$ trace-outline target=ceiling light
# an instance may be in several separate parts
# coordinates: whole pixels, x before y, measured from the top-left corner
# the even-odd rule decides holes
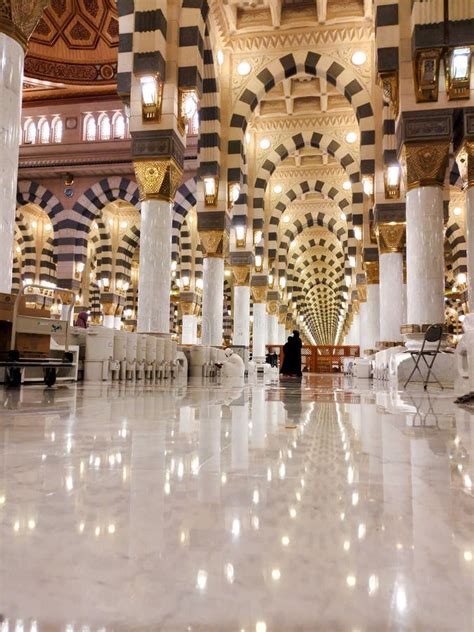
[[[120,227],[123,229],[126,229],[128,225],[129,224],[125,221],[123,221],[120,223]]]
[[[358,51],[353,54],[351,59],[353,64],[357,66],[359,66],[365,63],[367,59],[367,56],[365,52],[362,51]]]
[[[347,218],[345,213],[341,212],[340,217],[340,218],[342,221],[346,221]]]
[[[250,132],[247,131],[245,135],[245,139],[247,143],[250,143],[251,139],[251,136]]]
[[[459,207],[455,207],[453,210],[453,214],[457,216],[461,215],[462,213],[462,209]]]
[[[357,133],[355,132],[349,132],[346,136],[346,141],[351,144],[357,141]]]
[[[349,181],[345,181],[342,186],[344,190],[350,190],[351,188],[351,182]]]
[[[245,76],[249,74],[251,70],[251,66],[248,61],[243,61],[238,64],[237,69],[238,74],[242,76]]]
[[[291,218],[287,215],[286,214],[283,218],[284,223],[289,223],[290,219]]]
[[[217,52],[217,61],[220,66],[224,63],[224,55],[223,51],[219,49]]]
[[[282,186],[278,184],[279,185],[275,185],[274,189],[273,189],[276,194],[280,194],[282,191]]]
[[[270,144],[270,140],[268,138],[264,138],[260,141],[260,145],[261,149],[265,150],[269,148],[271,143]]]

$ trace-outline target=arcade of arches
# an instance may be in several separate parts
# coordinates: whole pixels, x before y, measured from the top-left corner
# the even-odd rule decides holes
[[[16,293],[25,285],[75,291],[74,315],[87,311],[92,325],[171,338],[179,344],[235,348],[245,359],[263,363],[268,346],[281,346],[296,328],[307,346],[351,346],[367,357],[420,337],[428,324],[443,323],[452,348],[459,343],[474,297],[474,0],[13,0],[0,0],[0,293]],[[154,539],[139,523],[145,519],[148,493],[161,543],[140,568],[154,583],[161,562],[175,582],[170,606],[160,604],[153,621],[151,588],[136,580],[143,591],[134,606],[128,591],[122,607],[97,585],[103,604],[90,619],[59,590],[53,600],[57,607],[38,623],[38,630],[303,630],[472,630],[472,601],[468,578],[472,552],[472,487],[459,444],[473,445],[472,421],[467,411],[454,421],[443,395],[433,403],[443,431],[425,438],[414,434],[420,406],[402,401],[396,389],[388,400],[374,391],[348,391],[342,377],[308,378],[304,385],[274,386],[281,399],[247,381],[240,391],[199,387],[182,410],[176,385],[159,385],[139,393],[151,409],[142,413],[132,407],[138,396],[124,391],[124,411],[107,412],[117,394],[104,396],[105,433],[117,431],[127,453],[127,434],[135,422],[143,460],[134,465],[142,484],[123,546],[131,561],[122,581],[135,581],[130,570]],[[340,487],[324,472],[328,490],[313,476],[312,504],[335,505],[323,527],[307,516],[322,539],[332,531],[342,538],[332,564],[324,546],[305,543],[312,555],[324,555],[328,567],[308,568],[308,587],[317,589],[317,574],[330,575],[341,559],[345,575],[333,590],[349,591],[339,612],[331,597],[314,596],[318,619],[289,605],[280,617],[277,589],[285,580],[309,609],[304,578],[297,568],[281,576],[289,536],[275,505],[267,515],[277,526],[264,533],[281,542],[274,563],[267,552],[252,565],[230,551],[210,525],[209,506],[234,541],[259,535],[259,506],[276,478],[283,483],[273,500],[288,504],[292,519],[307,470],[318,473],[318,458],[336,478],[345,469]],[[57,464],[68,485],[88,485],[81,469],[100,460],[93,421],[83,410],[76,415],[91,443],[78,435],[84,453],[70,469]],[[35,620],[44,609],[28,588],[25,602],[6,590],[5,612],[0,592],[0,631],[20,629],[14,619]],[[370,528],[378,532],[400,516],[400,542],[372,540],[377,569],[353,556],[346,514],[360,546]],[[213,540],[225,573],[214,582],[246,586],[225,613],[212,580],[212,547],[201,539]],[[56,404],[41,413],[48,438],[55,434],[55,417],[61,437],[77,435]],[[256,479],[256,483],[233,480],[235,499],[224,498],[225,466]],[[100,392],[76,385],[61,404],[68,410]],[[142,422],[155,415],[166,428],[151,448]],[[423,591],[418,573],[442,583],[439,601]],[[242,415],[246,445],[231,443],[232,457],[223,453]],[[181,490],[169,506],[174,519],[156,507],[168,496],[176,475]],[[189,546],[190,568],[184,556],[170,558],[169,530],[182,550]],[[141,468],[155,467],[159,459],[160,500],[154,497],[154,483]],[[0,527],[11,528],[2,515],[3,486],[14,474],[0,470]],[[434,516],[440,549],[422,539]],[[367,520],[356,518],[355,494],[366,499]],[[389,548],[400,543],[412,560],[392,560]],[[82,517],[78,523],[106,534],[108,525]],[[54,453],[37,435],[32,440],[48,462]],[[194,602],[191,574],[199,597],[214,589],[213,600]],[[364,594],[355,605],[359,571],[364,574]],[[434,569],[429,560],[440,552],[446,567]],[[34,388],[29,392],[34,411],[43,406]],[[122,472],[124,485],[136,455],[134,451]],[[191,515],[178,496],[185,491],[190,497]],[[300,547],[293,564],[308,567]],[[361,490],[351,490],[355,470],[360,476]],[[9,444],[0,425],[8,470]],[[430,467],[447,479],[433,484]],[[459,508],[458,516],[447,515],[448,501]],[[341,498],[350,490],[351,505],[343,510]],[[257,439],[257,424],[273,416]],[[62,303],[54,301],[50,313],[61,314]],[[117,578],[101,577],[111,591]],[[11,514],[8,519],[23,529],[22,519]],[[284,489],[285,470],[295,482]],[[103,481],[102,500],[108,504],[107,483]],[[64,573],[62,553],[54,571]],[[114,442],[101,434],[106,452]],[[133,540],[134,521],[143,540]],[[248,507],[238,493],[251,493]],[[411,550],[428,546],[418,559]],[[249,593],[257,585],[260,604]],[[53,505],[46,503],[50,528]],[[30,468],[39,478],[41,464]],[[108,536],[116,532],[112,517]],[[173,566],[184,567],[182,579]]]

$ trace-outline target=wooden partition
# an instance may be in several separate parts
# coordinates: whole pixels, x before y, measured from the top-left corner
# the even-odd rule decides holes
[[[345,357],[359,357],[360,351],[359,346],[341,346],[319,345],[317,346],[303,346],[302,351],[302,371],[305,373],[343,373],[343,362]],[[283,346],[279,345],[267,345],[267,353],[276,352],[279,357],[279,366],[281,366],[283,359]]]

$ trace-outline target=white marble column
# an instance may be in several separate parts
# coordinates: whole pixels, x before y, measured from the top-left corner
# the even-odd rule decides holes
[[[401,340],[400,328],[404,321],[404,308],[406,289],[403,283],[403,253],[392,252],[394,253],[380,253],[379,259],[380,273],[380,340],[395,342]]]
[[[286,337],[286,333],[285,324],[278,324],[278,342],[281,346],[285,344],[287,339]]]
[[[360,334],[361,356],[367,349],[375,349],[375,345],[380,339],[380,307],[379,284],[369,284],[367,287],[367,301],[360,306]]]
[[[279,340],[278,335],[278,315],[272,314],[267,314],[267,344],[278,344]]]
[[[350,345],[360,346],[360,315],[356,313],[353,317],[351,328],[349,333]],[[361,352],[362,355],[362,349]]]
[[[221,346],[223,339],[223,312],[224,290],[224,260],[220,257],[208,257],[204,258],[203,277],[204,284],[203,291],[202,314],[202,340],[203,344],[215,346]]]
[[[191,315],[183,314],[182,319],[182,344],[192,345],[197,344],[197,316],[193,314]]]
[[[248,348],[250,343],[250,286],[241,285],[234,285],[234,302],[233,309],[234,319],[233,346],[242,346]]]
[[[141,207],[140,243],[139,298],[137,328],[138,332],[169,334],[170,311],[171,254],[172,206],[170,202],[156,199],[149,199],[142,202]]]
[[[110,329],[114,329],[115,327],[115,316],[113,315],[108,315],[106,313],[103,317],[103,326]]]
[[[474,185],[469,186],[468,182],[468,188],[466,192],[466,203],[465,226],[467,251],[468,281],[468,289],[469,311],[474,313]],[[469,160],[474,160],[474,158],[469,158]]]
[[[18,167],[22,96],[22,87],[24,56],[23,48],[14,39],[0,32],[0,182],[0,293],[10,293],[12,285],[12,267]]]
[[[443,208],[443,192],[441,188],[436,186],[424,186],[408,191],[406,198],[406,229],[407,251],[407,319],[409,324],[444,323],[444,255]]]
[[[266,303],[254,303],[253,308],[253,361],[264,360],[266,356],[266,328],[267,322]]]
[[[115,316],[114,319],[114,328],[117,330],[121,330],[122,321],[121,316]]]

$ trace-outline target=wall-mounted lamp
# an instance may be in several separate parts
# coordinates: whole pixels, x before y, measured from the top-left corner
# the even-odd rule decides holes
[[[159,74],[155,75],[140,76],[140,82],[142,102],[142,116],[143,120],[148,122],[152,121],[156,122],[160,120],[161,114],[163,91],[164,85],[160,78]]]
[[[453,49],[446,54],[445,59],[446,92],[447,91],[449,100],[466,99],[470,96],[471,51],[471,47],[461,47]]]
[[[390,165],[385,171],[384,175],[385,195],[386,199],[394,199],[400,197],[400,192],[401,170],[399,165]]]
[[[361,241],[362,239],[362,231],[360,227],[359,226],[355,226],[357,227],[354,227],[354,235],[356,240]]]
[[[254,245],[258,245],[261,243],[263,236],[263,231],[259,229],[258,229],[254,231]]]
[[[200,290],[202,291],[204,286],[203,279],[201,278],[197,278],[195,282],[196,289]]]
[[[255,268],[257,272],[261,272],[263,268],[263,259],[261,255],[255,255]]]
[[[280,289],[283,290],[285,289],[286,285],[286,277],[280,277],[279,280]]]
[[[372,197],[374,193],[374,184],[373,177],[369,175],[365,176],[363,176],[362,180],[363,190],[366,195],[370,197]]]
[[[124,310],[124,317],[127,319],[131,319],[131,318],[133,314],[133,310],[130,308],[128,308]]]
[[[268,277],[268,286],[271,288],[273,288],[274,284],[274,278],[273,274],[269,274]]]
[[[415,63],[415,76],[416,98],[417,102],[438,101],[439,83],[440,61],[441,49],[431,49],[429,50],[423,50],[418,53]]]
[[[218,189],[218,177],[204,177],[204,189],[205,205],[209,207],[213,207],[217,205]]]
[[[350,267],[355,268],[356,263],[355,258],[354,256],[349,256],[348,258]]]
[[[229,209],[231,209],[237,201],[239,197],[240,193],[240,183],[238,182],[230,182],[228,185],[228,203]]]
[[[179,89],[179,102],[178,125],[179,130],[183,133],[187,131],[188,134],[195,133],[196,130],[192,129],[189,124],[193,121],[198,109],[198,99],[196,91],[192,89],[188,90]],[[186,125],[188,125],[188,129],[186,130]]]
[[[83,262],[76,262],[75,267],[75,278],[79,280],[80,279],[82,274],[84,271],[85,267],[85,263]]]
[[[110,279],[106,277],[105,277],[101,279],[102,285],[106,288],[110,286]]]
[[[191,289],[190,288],[190,277],[186,275],[181,278],[181,285],[182,289],[187,290]]]
[[[246,226],[244,225],[237,225],[236,227],[235,225],[236,243],[237,247],[245,247],[246,243]]]

